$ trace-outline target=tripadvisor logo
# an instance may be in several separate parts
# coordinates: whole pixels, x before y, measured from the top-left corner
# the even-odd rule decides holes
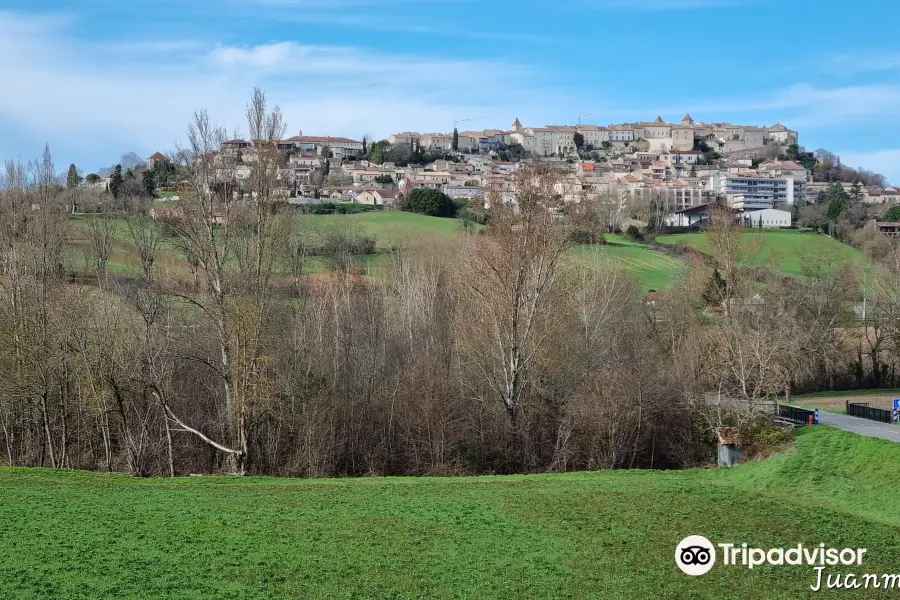
[[[716,554],[713,544],[707,538],[697,535],[692,535],[683,539],[676,548],[675,555],[675,561],[680,570],[688,575],[697,576],[705,574],[711,570],[716,561]]]
[[[717,562],[717,548],[720,565],[731,567],[742,567],[750,570],[762,566],[811,566],[814,582],[808,587],[813,591],[824,589],[900,589],[900,573],[870,573],[848,572],[845,567],[862,567],[867,548],[833,548],[823,543],[809,546],[801,543],[790,547],[758,548],[747,544],[723,543],[714,544],[704,536],[692,535],[681,540],[675,550],[675,562],[680,570],[691,577],[707,574]]]

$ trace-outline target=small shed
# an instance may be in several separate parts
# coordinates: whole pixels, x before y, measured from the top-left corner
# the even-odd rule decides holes
[[[718,456],[717,465],[731,467],[740,464],[742,454],[741,439],[739,431],[736,427],[722,427],[716,429],[715,432],[718,444]]]

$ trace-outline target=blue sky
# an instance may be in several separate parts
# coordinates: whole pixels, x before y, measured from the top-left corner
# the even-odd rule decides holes
[[[0,0],[0,156],[27,159],[38,156],[47,140],[61,170],[72,161],[86,172],[110,165],[128,150],[145,156],[181,142],[194,109],[206,108],[216,121],[240,132],[244,106],[254,85],[262,86],[283,109],[291,133],[385,137],[396,130],[449,131],[455,118],[480,117],[470,128],[508,127],[516,116],[526,125],[575,124],[578,114],[595,113],[583,121],[604,124],[629,120],[679,119],[688,111],[696,120],[725,120],[746,124],[783,123],[800,132],[801,145],[838,152],[846,164],[878,170],[900,184],[900,44],[892,28],[900,19],[900,3],[774,0],[374,0]]]

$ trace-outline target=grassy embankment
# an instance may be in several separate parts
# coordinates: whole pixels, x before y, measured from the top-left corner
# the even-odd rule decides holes
[[[798,598],[816,596],[807,589],[816,579],[809,566],[739,568],[717,565],[707,576],[691,578],[677,571],[673,559],[675,544],[688,534],[702,534],[714,541],[766,547],[806,544],[869,548],[861,572],[900,572],[900,445],[824,428],[812,428],[799,433],[796,450],[731,470],[605,472],[507,477],[329,480],[198,478],[140,480],[121,475],[0,468],[0,598],[32,600],[49,598],[208,599],[366,598],[392,600],[420,598],[491,599]],[[825,597],[879,597],[840,591]]]

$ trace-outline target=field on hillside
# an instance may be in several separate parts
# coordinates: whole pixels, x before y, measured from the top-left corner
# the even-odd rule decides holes
[[[383,248],[437,239],[451,239],[463,232],[458,219],[433,217],[409,212],[392,210],[379,210],[356,214],[336,215],[306,215],[301,218],[301,226],[314,230],[324,231],[330,228],[344,228],[357,229],[375,237],[379,248]]]
[[[601,246],[579,245],[572,248],[572,253],[581,260],[618,265],[637,279],[642,291],[663,290],[675,281],[685,268],[684,263],[663,253],[651,250],[646,245],[630,242],[620,236],[607,235],[610,244]]]
[[[792,396],[792,401],[802,404],[832,410],[844,410],[846,401],[864,403],[868,403],[874,407],[886,409],[893,409],[893,398],[900,398],[900,389],[884,389],[882,390],[867,390],[817,393]]]
[[[527,599],[788,598],[813,597],[814,572],[810,566],[759,567],[752,570],[718,564],[704,577],[688,577],[677,570],[673,558],[676,544],[689,534],[705,535],[715,543],[745,543],[758,547],[819,545],[868,548],[864,566],[827,572],[900,572],[900,445],[824,428],[800,431],[796,451],[730,470],[611,472],[503,477],[329,480],[209,477],[141,480],[121,475],[0,468],[0,598],[21,599],[289,599]],[[862,597],[840,590],[824,597]]]
[[[754,243],[760,243],[759,251],[752,259],[749,266],[770,267],[786,275],[802,275],[803,265],[815,261],[826,261],[835,265],[849,263],[863,266],[867,263],[864,255],[857,250],[825,235],[788,230],[765,230],[761,232],[757,230],[749,229],[743,235],[744,248],[752,248]],[[660,235],[655,240],[661,244],[680,244],[690,246],[705,254],[711,254],[706,233],[693,233]]]
[[[327,235],[329,231],[337,229],[374,236],[380,250],[406,245],[414,246],[452,239],[462,234],[461,224],[457,219],[440,218],[400,211],[372,211],[358,214],[330,215],[303,215],[298,220],[298,227],[311,239]],[[663,289],[673,281],[683,268],[683,263],[662,253],[651,250],[645,245],[630,242],[620,236],[609,235],[610,246],[576,246],[571,253],[580,260],[588,260],[620,265],[637,279],[641,290]],[[108,268],[111,273],[121,274],[138,273],[141,266],[125,220],[118,219],[116,223],[116,240]],[[68,259],[74,268],[89,272],[92,267],[88,237],[88,220],[95,217],[84,216],[73,219],[72,235],[68,245]],[[186,275],[188,271],[187,263],[172,238],[168,238],[163,245],[158,264],[169,271]],[[366,273],[372,274],[387,264],[387,258],[383,255],[357,256],[357,261]],[[311,274],[329,270],[326,260],[314,257],[308,261],[305,270]]]

